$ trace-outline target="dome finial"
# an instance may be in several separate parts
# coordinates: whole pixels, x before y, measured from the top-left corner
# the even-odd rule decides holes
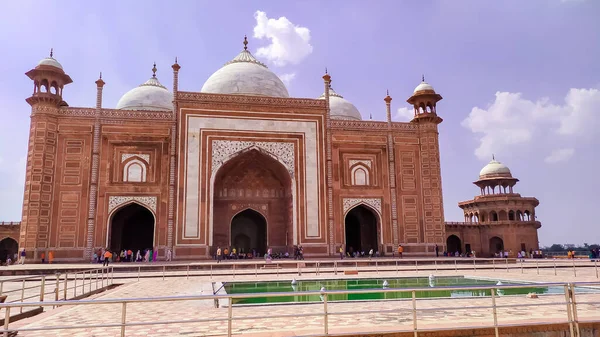
[[[325,74],[328,74],[328,70],[326,66],[325,70]]]
[[[153,67],[152,69],[153,73],[152,77],[155,78],[156,78],[156,74],[157,68],[156,69],[156,64],[154,61]]]
[[[51,48],[50,55],[50,57],[53,57],[53,48]]]
[[[102,72],[100,72],[99,77],[99,79],[102,79]]]
[[[247,50],[248,40],[247,41],[247,37],[245,34],[243,43],[244,45],[244,50]]]
[[[424,74],[422,74],[422,82],[425,82]]]
[[[495,156],[496,155],[492,154],[492,160],[495,160]]]
[[[179,58],[175,57],[175,64],[178,64],[178,59]]]
[[[369,117],[370,115],[370,120],[372,121],[373,120],[372,113],[370,113]]]

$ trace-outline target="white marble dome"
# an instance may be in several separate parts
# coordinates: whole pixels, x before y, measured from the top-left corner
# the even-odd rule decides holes
[[[505,165],[493,159],[480,171],[480,178],[503,177],[512,177],[510,169]]]
[[[202,87],[201,92],[208,93],[250,95],[280,97],[290,97],[287,89],[279,77],[269,70],[267,66],[254,58],[254,57],[246,48],[232,60],[228,62],[220,69],[211,75]]]
[[[422,91],[430,91],[435,93],[435,91],[433,87],[428,83],[423,80],[416,88],[415,86],[414,93],[416,93]]]
[[[354,105],[337,93],[330,87],[329,91],[329,95],[330,113],[331,119],[350,120],[362,120],[361,114],[357,108]],[[317,99],[325,99],[325,94],[323,94]]]
[[[38,62],[37,66],[52,66],[60,69],[63,70],[63,68],[61,64],[55,59],[51,56],[43,59]]]
[[[172,93],[167,90],[159,81],[154,74],[149,80],[137,87],[124,94],[117,103],[116,109],[133,110],[169,111],[173,110],[173,98]]]

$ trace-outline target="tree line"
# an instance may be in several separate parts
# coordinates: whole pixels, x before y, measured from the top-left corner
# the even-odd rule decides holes
[[[571,245],[557,244],[553,244],[550,246],[545,247],[541,247],[541,250],[547,252],[563,252],[568,250],[581,251],[589,251],[593,249],[597,249],[600,248],[600,244],[591,244],[585,243],[582,245]]]

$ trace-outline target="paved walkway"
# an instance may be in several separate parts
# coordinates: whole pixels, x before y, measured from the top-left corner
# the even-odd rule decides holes
[[[202,336],[225,335],[227,330],[228,307],[215,308],[212,300],[127,304],[126,319],[128,323],[155,323],[151,325],[127,326],[125,336]],[[264,305],[254,306],[234,306],[231,311],[235,319],[232,324],[233,334],[285,336],[323,333],[323,317],[303,316],[323,312],[323,303],[313,304]],[[369,332],[397,330],[412,330],[412,302],[408,300],[392,301],[348,302],[328,302],[328,319],[330,332],[335,333],[364,331]],[[449,327],[472,327],[492,324],[492,309],[481,307],[491,306],[491,298],[417,299],[419,329]],[[198,295],[212,294],[211,277],[187,277],[123,279],[124,285],[114,290],[94,297],[100,299],[108,299]],[[497,298],[497,306],[513,306],[498,309],[498,320],[500,324],[536,322],[563,322],[567,321],[565,297],[561,295],[543,295],[535,300],[524,296],[501,296]],[[122,304],[96,305],[62,307],[10,325],[11,328],[53,327],[98,324],[119,324],[122,316]],[[508,268],[510,270],[438,271],[436,276],[448,276],[463,275],[467,277],[500,279],[533,282],[598,282],[593,267],[579,270],[575,279],[569,269],[558,269],[555,277],[553,269],[535,269]],[[38,331],[20,331],[19,336],[31,337],[44,336],[103,336],[120,336],[120,327],[109,328],[100,327],[66,330]],[[594,294],[575,294],[578,302],[594,302],[589,304],[578,304],[579,320],[597,320],[600,307],[600,293]],[[339,276],[335,278],[376,278],[381,279],[399,277],[428,276],[430,271],[417,272],[410,270],[382,272],[361,272],[356,276]],[[212,281],[242,281],[289,280],[292,276],[255,275],[213,277]],[[296,279],[332,279],[332,273],[327,275],[303,274]],[[155,325],[161,321],[183,321],[175,324]],[[184,322],[201,319],[210,321],[189,323]],[[285,318],[275,318],[281,315],[290,315]]]

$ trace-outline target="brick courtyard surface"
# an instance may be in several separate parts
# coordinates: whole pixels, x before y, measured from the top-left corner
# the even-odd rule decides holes
[[[362,278],[390,279],[400,277],[427,277],[432,271],[416,271],[409,265],[395,270],[368,272],[361,272],[356,276],[335,275],[331,272],[318,274],[304,272],[302,276],[267,274],[263,271],[248,275],[178,276],[177,272],[167,272],[164,279],[161,272],[154,273],[155,277],[138,277],[136,272],[115,273],[115,283],[124,283],[119,287],[87,299],[119,299],[198,295],[211,295],[213,291],[212,282],[289,280],[293,277],[299,280],[305,279]],[[228,308],[225,300],[221,300],[221,308],[215,308],[214,300],[196,300],[190,301],[150,302],[127,304],[126,323],[146,323],[127,327],[125,336],[203,336],[226,335],[228,327]],[[323,303],[311,304],[286,304],[243,306],[233,306],[232,311],[233,318],[232,329],[233,334],[272,336],[323,334],[323,316],[305,316],[324,313]],[[120,327],[88,327],[95,324],[120,324],[122,316],[122,304],[64,306],[54,309],[48,306],[42,314],[10,324],[10,329],[27,329],[43,327],[69,327],[86,325],[86,328],[43,331],[19,331],[18,336],[34,337],[39,336],[120,336]],[[412,300],[391,300],[387,301],[328,302],[329,333],[396,331],[413,329]],[[488,326],[493,325],[493,316],[491,307],[491,297],[479,298],[417,299],[418,329]],[[524,295],[496,297],[499,324],[548,323],[567,322],[567,313],[564,294],[552,295],[541,295],[537,298],[528,298]],[[533,282],[599,282],[594,266],[574,271],[570,268],[554,268],[522,268],[513,264],[507,269],[490,270],[450,268],[433,272],[436,276],[457,276]],[[579,321],[599,320],[600,294],[589,294],[577,293],[576,297]],[[186,321],[203,319],[209,321],[186,323]],[[155,324],[162,321],[175,322],[168,324]],[[588,286],[600,288],[600,283]]]

